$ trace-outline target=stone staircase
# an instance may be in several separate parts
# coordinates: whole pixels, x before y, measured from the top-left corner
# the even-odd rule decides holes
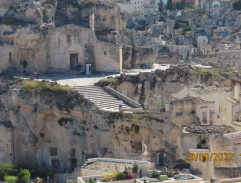
[[[91,85],[87,86],[75,86],[75,90],[79,92],[81,94],[87,99],[88,99],[92,102],[98,107],[102,110],[111,111],[115,112],[118,111],[119,111],[119,99],[112,95],[102,88],[97,86]],[[122,109],[125,111],[132,111],[132,107],[125,102],[123,102],[123,104]]]

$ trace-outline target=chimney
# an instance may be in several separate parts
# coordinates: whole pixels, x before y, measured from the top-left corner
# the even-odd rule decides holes
[[[240,84],[238,83],[237,82],[234,86],[234,99],[238,100],[239,102],[240,98]]]
[[[89,26],[94,33],[95,31],[95,17],[94,13],[91,13],[89,16]]]

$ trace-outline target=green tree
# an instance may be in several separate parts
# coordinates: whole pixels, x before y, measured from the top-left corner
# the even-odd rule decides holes
[[[186,7],[186,1],[185,0],[181,0],[180,7],[180,9],[185,9]]]
[[[170,10],[174,9],[173,8],[172,0],[168,0],[167,2],[166,9]]]
[[[162,0],[160,0],[160,2],[158,4],[159,12],[162,12],[164,9],[164,4]]]
[[[138,166],[136,162],[135,161],[132,167],[132,172],[134,173],[138,173]]]
[[[181,6],[179,2],[177,2],[175,7],[177,8],[175,9],[179,9],[177,10],[181,9]]]
[[[31,175],[29,171],[25,169],[24,170],[20,170],[20,172],[17,177],[17,183],[28,183],[30,181],[30,177]]]
[[[241,0],[239,0],[233,3],[233,9],[236,10],[241,10]]]
[[[0,181],[4,181],[4,176],[9,175],[11,175],[12,174],[14,169],[13,170],[13,165],[8,163],[4,163],[0,165]]]

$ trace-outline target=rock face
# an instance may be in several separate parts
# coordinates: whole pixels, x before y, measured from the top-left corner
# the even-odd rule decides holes
[[[223,77],[216,77],[211,74],[206,74],[198,73],[190,67],[175,67],[164,71],[158,70],[154,73],[155,72],[149,73],[141,73],[139,76],[123,75],[118,79],[118,84],[114,84],[113,87],[119,91],[125,91],[128,97],[129,97],[144,105],[144,108],[148,109],[152,111],[164,109],[165,108],[165,104],[171,102],[169,101],[173,98],[173,94],[175,94],[182,90],[185,87],[193,87],[198,84],[202,84],[205,86],[209,86],[214,85],[215,81],[219,83],[219,87],[231,86],[231,81]]]
[[[134,159],[142,159],[145,144],[148,144],[148,149],[151,160],[159,165],[159,154],[164,154],[165,158],[164,161],[169,167],[173,167],[178,159],[185,159],[185,154],[189,148],[196,148],[198,140],[196,135],[191,134],[183,135],[181,126],[173,123],[169,113],[164,112],[143,114],[125,114],[104,112],[96,109],[94,105],[75,92],[61,93],[57,92],[45,91],[34,93],[30,93],[24,90],[14,89],[13,85],[17,81],[7,78],[1,77],[0,98],[0,121],[8,121],[12,124],[14,131],[13,139],[14,157],[16,163],[27,163],[28,166],[37,169],[52,169],[57,160],[60,164],[57,171],[61,172],[65,172],[83,164],[87,157],[104,157]],[[146,73],[138,76],[121,76],[123,77],[117,88],[125,87],[128,88],[128,93],[138,93],[143,94],[148,91],[151,95],[146,99],[142,97],[145,106],[149,102],[167,100],[169,96],[179,90],[186,78],[190,84],[202,83],[211,84],[216,79],[212,76],[202,76],[198,74],[190,74],[190,70],[174,68],[163,72],[156,72],[155,75]],[[138,86],[138,90],[133,89],[136,85]],[[223,82],[222,85],[228,85]],[[221,77],[220,80],[225,81]]]
[[[98,156],[103,157],[123,158],[132,159],[141,159],[143,151],[144,144],[148,144],[148,149],[151,153],[152,161],[157,161],[158,153],[166,153],[165,161],[171,166],[174,162],[176,155],[175,146],[178,135],[176,135],[170,138],[170,134],[179,134],[181,129],[170,122],[167,116],[156,116],[139,114],[133,115],[124,115],[117,113],[110,113],[102,112],[95,108],[91,103],[84,99],[78,94],[74,92],[67,94],[44,91],[39,93],[33,94],[23,90],[13,89],[7,88],[15,82],[11,80],[8,81],[1,79],[1,93],[0,98],[1,104],[0,121],[11,121],[14,129],[14,136],[13,143],[15,164],[24,163],[33,168],[38,169],[51,169],[56,161],[60,162],[59,172],[64,172],[68,170],[72,170],[76,166],[81,166],[87,157],[94,157]]]
[[[22,0],[18,1],[12,0],[10,1],[4,0],[0,2],[0,14],[3,23],[32,23],[40,25],[45,23],[46,24],[52,24],[56,26],[59,26],[67,24],[72,24],[84,26],[89,26],[89,16],[91,12],[95,12],[96,18],[96,27],[107,27],[112,28],[117,30],[125,27],[125,16],[118,8],[111,4],[100,2],[102,1],[90,0],[92,1],[82,0],[77,1],[71,0],[37,0],[33,1],[27,0]],[[16,20],[16,22],[12,21]]]

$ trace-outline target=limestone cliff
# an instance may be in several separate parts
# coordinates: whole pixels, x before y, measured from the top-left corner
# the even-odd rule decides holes
[[[17,81],[11,79],[1,78],[1,93],[0,98],[1,116],[0,121],[11,121],[14,131],[14,153],[14,159],[17,164],[21,163],[25,164],[34,169],[51,169],[52,165],[52,160],[60,160],[60,172],[71,170],[76,166],[81,166],[86,157],[96,157],[94,156],[133,159],[141,159],[144,144],[148,144],[148,149],[151,153],[152,161],[157,161],[158,153],[163,153],[168,152],[165,157],[170,167],[174,163],[176,155],[176,141],[181,129],[176,125],[171,123],[167,115],[135,114],[129,114],[109,113],[100,111],[91,103],[75,92],[59,92],[45,91],[29,93],[29,91],[13,87]],[[57,154],[52,156],[50,148],[57,148]],[[174,134],[170,139],[170,134]]]
[[[15,0],[7,1],[9,0],[4,0],[0,2],[0,11],[1,23],[6,24],[18,24],[22,25],[35,24],[40,25],[47,24],[51,24],[54,26],[59,26],[67,24],[72,24],[84,26],[89,26],[89,16],[91,12],[95,12],[96,18],[96,27],[107,27],[115,29],[122,29],[125,25],[125,15],[121,12],[119,8],[109,3],[105,3],[99,0],[54,0],[36,0],[32,1],[28,0]]]
[[[231,81],[221,75],[219,75],[218,71],[210,71],[203,69],[195,69],[191,67],[187,66],[180,66],[171,68],[165,71],[160,70],[150,73],[141,73],[138,75],[128,75],[122,74],[116,81],[116,83],[108,83],[114,88],[121,92],[121,91],[125,91],[128,97],[129,97],[144,105],[144,108],[152,111],[164,109],[166,103],[169,103],[172,98],[172,95],[177,93],[186,87],[191,88],[198,84],[201,84],[205,86],[209,86],[218,83],[218,87],[231,86]],[[100,82],[99,85],[109,84]],[[185,94],[188,95],[188,93]]]

